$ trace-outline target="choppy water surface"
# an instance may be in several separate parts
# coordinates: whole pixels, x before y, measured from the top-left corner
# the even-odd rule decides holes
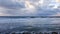
[[[21,31],[25,30],[32,31],[60,31],[60,18],[0,18],[0,32],[4,32],[9,30],[10,31]]]

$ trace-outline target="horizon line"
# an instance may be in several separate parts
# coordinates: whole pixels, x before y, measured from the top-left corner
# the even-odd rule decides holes
[[[0,16],[2,18],[60,18],[60,16]]]

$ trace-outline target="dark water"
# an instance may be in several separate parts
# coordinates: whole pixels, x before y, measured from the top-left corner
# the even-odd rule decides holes
[[[50,31],[48,32],[53,31],[60,31],[60,18],[1,18],[0,16],[0,32],[3,32],[1,33],[6,32],[16,32],[20,31],[18,32],[23,31],[31,31],[29,32],[34,31],[36,31],[34,32],[39,31],[43,32]]]

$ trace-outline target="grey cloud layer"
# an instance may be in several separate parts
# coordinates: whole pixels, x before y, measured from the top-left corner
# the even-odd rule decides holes
[[[15,8],[13,9],[18,8],[24,8],[24,3],[18,4],[20,3],[14,2],[11,0],[0,0],[0,6],[8,8]]]
[[[2,7],[6,9],[5,11],[0,11],[1,12],[5,14],[9,14],[15,16],[28,15],[52,15],[57,13],[57,11],[48,9],[46,9],[44,8],[43,10],[43,6],[41,9],[40,5],[36,6],[34,5],[35,7],[34,11],[33,9],[26,9],[25,5],[24,0],[19,1],[21,2],[17,2],[10,0],[0,0],[0,7]],[[32,4],[34,4],[33,2],[38,2],[40,0],[33,1],[35,0],[28,0],[32,2]]]

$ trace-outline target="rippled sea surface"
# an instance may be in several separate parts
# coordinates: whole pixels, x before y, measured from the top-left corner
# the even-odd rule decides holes
[[[6,32],[9,31],[7,32],[20,31],[60,31],[60,18],[0,18],[0,32]]]

